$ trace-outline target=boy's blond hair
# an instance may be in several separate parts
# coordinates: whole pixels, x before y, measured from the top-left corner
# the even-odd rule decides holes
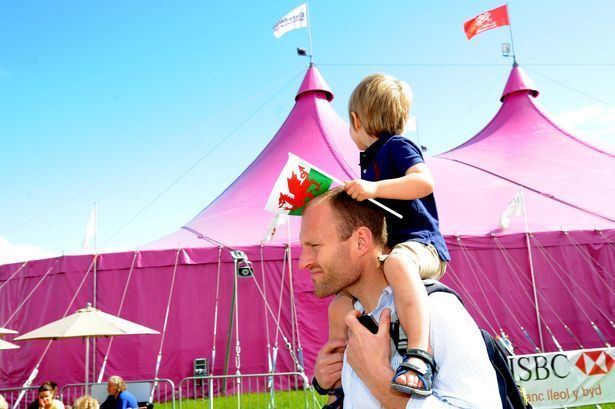
[[[412,91],[407,83],[392,76],[383,74],[373,74],[364,78],[354,90],[350,97],[348,107],[351,126],[355,127],[350,113],[354,112],[359,118],[368,135],[379,137],[386,134],[401,135],[403,131],[410,112],[412,101]]]
[[[99,409],[99,402],[95,399],[90,396],[86,395],[85,395],[76,399],[73,406],[73,409]]]

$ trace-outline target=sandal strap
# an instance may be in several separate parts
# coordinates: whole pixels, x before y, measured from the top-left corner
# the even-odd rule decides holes
[[[405,373],[409,370],[415,371],[414,372],[418,375],[426,375],[428,371],[428,367],[422,368],[421,368],[411,363],[406,362],[403,362],[398,366],[398,370],[403,368],[403,373]]]
[[[435,362],[433,356],[426,351],[419,349],[408,349],[401,359],[403,360],[402,364],[406,364],[407,360],[412,357],[420,359],[431,367],[434,373],[437,372]]]

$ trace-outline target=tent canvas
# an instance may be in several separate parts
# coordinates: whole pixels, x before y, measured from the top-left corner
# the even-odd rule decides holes
[[[519,66],[513,67],[497,114],[481,132],[460,147],[426,160],[437,180],[436,192],[442,228],[453,258],[444,281],[465,297],[467,306],[480,325],[495,332],[505,331],[520,352],[532,351],[543,337],[544,350],[555,350],[557,341],[565,348],[598,347],[615,340],[615,330],[609,321],[615,311],[615,227],[612,219],[613,199],[605,187],[615,172],[613,156],[584,144],[558,127],[535,102],[538,94]],[[263,210],[271,186],[291,151],[341,179],[358,177],[358,153],[347,135],[348,126],[331,107],[333,93],[315,66],[309,67],[289,116],[259,156],[221,195],[182,228],[135,251],[104,254],[97,256],[97,307],[110,312],[118,311],[121,296],[129,275],[128,294],[120,316],[161,331],[174,270],[177,278],[171,299],[169,321],[159,377],[177,380],[192,375],[192,360],[201,357],[212,359],[214,346],[217,351],[212,373],[235,372],[234,348],[227,355],[228,345],[235,345],[235,337],[227,338],[233,282],[233,263],[228,249],[242,249],[253,263],[255,277],[238,279],[239,337],[242,348],[240,363],[242,373],[267,372],[267,353],[277,344],[280,349],[277,370],[293,369],[291,356],[283,351],[282,332],[304,358],[308,376],[320,345],[324,342],[327,299],[314,298],[309,275],[297,268],[299,218],[291,218],[288,237],[286,226],[270,243],[260,244],[273,215]],[[7,325],[23,333],[61,316],[86,273],[92,278],[92,255],[78,255],[0,266],[0,283],[21,267],[22,271],[4,287],[0,303],[0,316],[4,321],[39,282],[34,296]],[[106,374],[120,373],[126,380],[147,379],[153,377],[160,336],[138,337],[114,340]],[[81,346],[77,340],[52,345],[39,371],[62,384],[81,379]],[[22,385],[41,355],[42,346],[26,344],[18,351],[0,352],[0,385]],[[521,187],[524,191],[530,235],[526,233],[523,218],[514,218],[508,231],[497,230],[501,212]],[[93,286],[90,280],[77,296],[74,303],[83,305],[92,299]],[[108,344],[104,340],[97,343],[96,365],[98,369]],[[212,335],[217,305],[217,339]],[[264,298],[276,314],[266,313]],[[275,328],[278,310],[281,333]]]

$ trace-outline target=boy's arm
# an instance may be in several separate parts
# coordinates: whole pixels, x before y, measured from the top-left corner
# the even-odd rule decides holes
[[[344,187],[346,192],[356,200],[361,201],[371,198],[375,198],[405,200],[412,200],[422,198],[432,193],[434,188],[434,182],[433,177],[429,169],[425,163],[418,163],[407,169],[404,176],[393,179],[387,179],[375,182],[358,179],[351,181],[345,183]]]

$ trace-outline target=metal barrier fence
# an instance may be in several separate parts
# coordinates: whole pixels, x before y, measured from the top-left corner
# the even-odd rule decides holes
[[[168,379],[147,379],[145,380],[137,380],[125,381],[127,386],[127,390],[134,394],[138,402],[149,402],[151,397],[153,404],[168,402],[171,404],[171,409],[175,409],[175,386],[172,380]],[[79,397],[85,395],[85,383],[77,383],[73,384],[67,384],[60,388],[59,395],[64,404],[72,406],[75,400]],[[92,396],[102,403],[107,396],[106,387],[108,383],[89,383],[88,387]]]
[[[258,409],[263,408],[274,409],[320,409],[324,403],[320,402],[305,375],[298,372],[284,372],[282,373],[275,373],[189,377],[182,379],[178,385],[178,393],[179,409],[206,409],[239,408]]]
[[[24,395],[16,409],[26,409],[29,404],[38,399],[38,390],[39,386],[32,386],[25,388],[21,387],[17,388],[0,388],[0,395],[3,395],[8,404],[9,409],[13,407],[19,396],[22,391],[26,391]]]

